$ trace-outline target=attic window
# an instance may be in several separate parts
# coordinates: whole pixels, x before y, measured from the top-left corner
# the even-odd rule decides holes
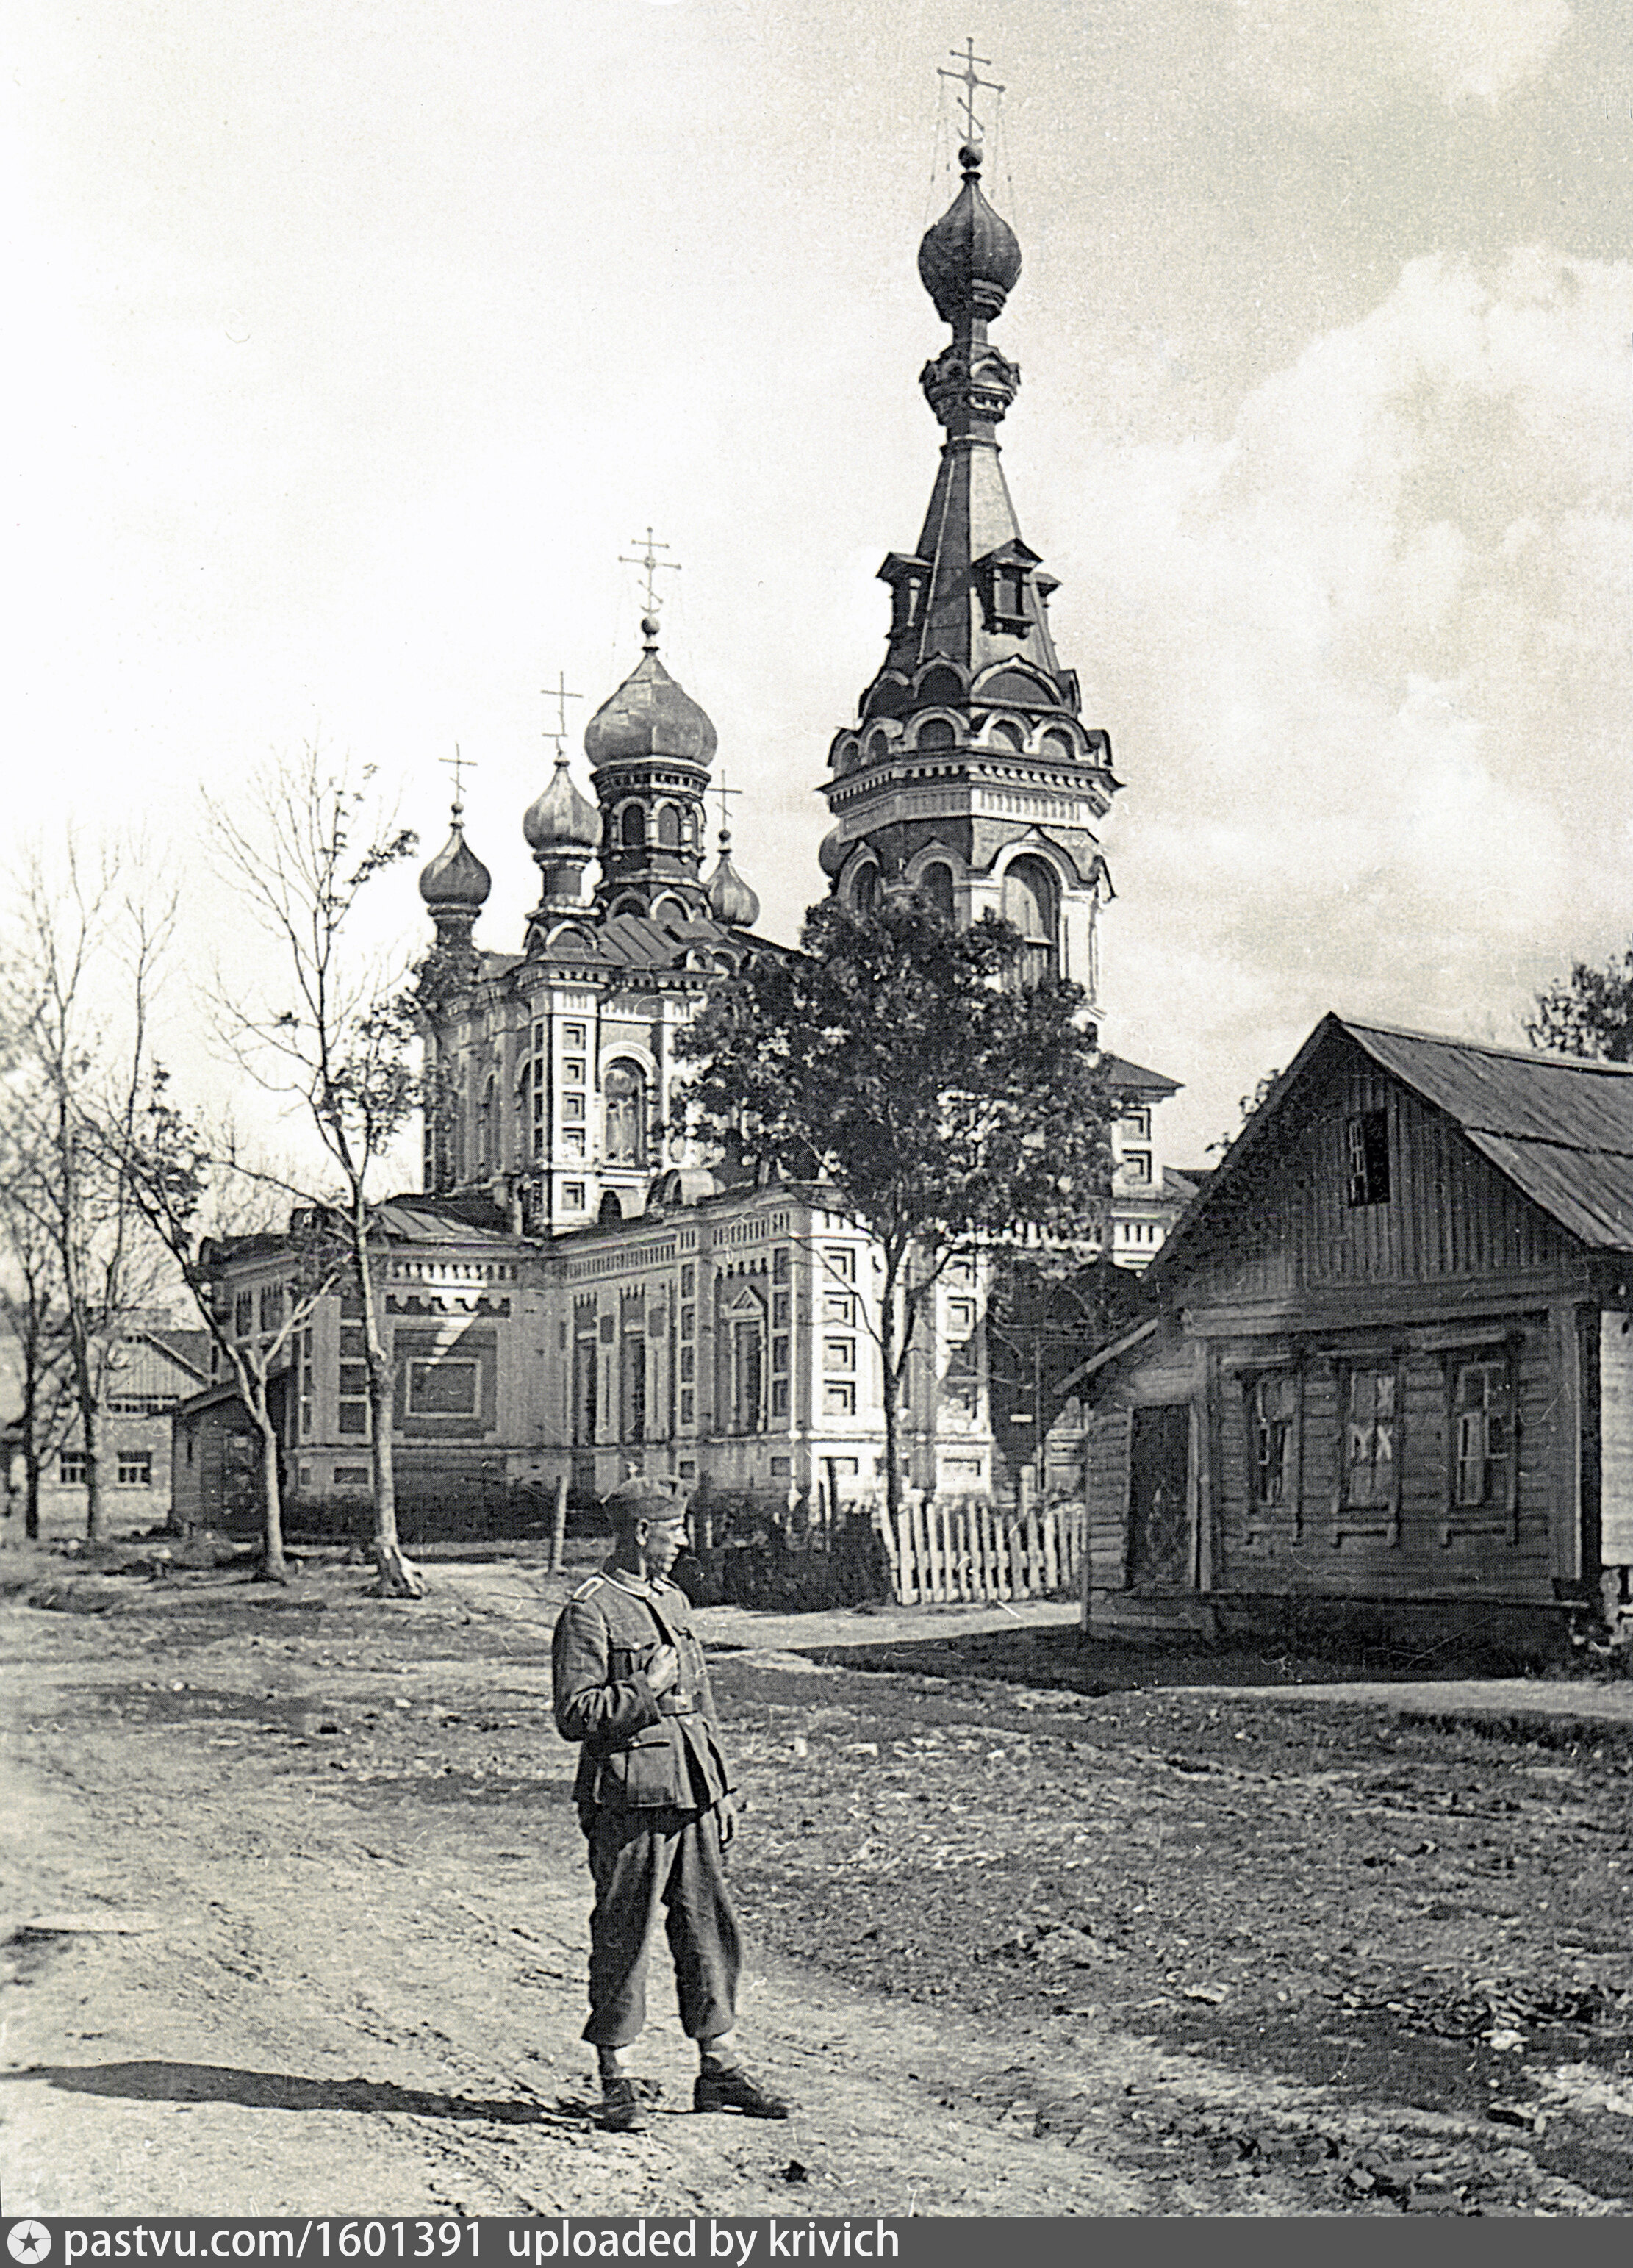
[[[1032,626],[1026,605],[1026,593],[1029,571],[1024,563],[1011,559],[994,558],[982,563],[979,571],[981,593],[988,631],[1025,636]]]
[[[922,578],[904,574],[894,582],[892,633],[900,634],[914,628],[918,622],[923,586]]]
[[[1388,1201],[1390,1188],[1387,1111],[1379,1109],[1351,1115],[1346,1121],[1346,1203],[1351,1209],[1376,1205]]]

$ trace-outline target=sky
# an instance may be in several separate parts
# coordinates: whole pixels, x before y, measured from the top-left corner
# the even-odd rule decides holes
[[[519,818],[548,776],[560,680],[582,787],[584,722],[638,659],[642,531],[663,540],[664,659],[717,725],[738,862],[782,939],[819,895],[826,751],[881,659],[888,598],[876,567],[916,540],[941,438],[916,382],[946,336],[916,276],[917,239],[957,192],[951,50],[986,56],[987,190],[1019,234],[1026,264],[995,336],[1024,379],[1000,438],[1024,535],[1059,580],[1053,629],[1124,784],[1101,835],[1117,894],[1101,929],[1106,1042],[1183,1083],[1160,1142],[1170,1163],[1198,1162],[1326,1009],[1517,1045],[1534,993],[1578,957],[1604,960],[1633,933],[1632,708],[1633,51],[1613,0],[666,0],[90,1],[11,15],[0,78],[12,332],[4,734],[13,843],[141,832],[147,865],[182,887],[181,962],[248,976],[265,955],[214,865],[204,802],[311,740],[375,774],[431,853],[445,838],[453,747],[467,759],[467,834],[496,877],[478,939],[511,951],[537,888]],[[211,1082],[186,983],[171,993],[166,1047],[182,1087]],[[426,935],[410,866],[374,885],[379,937]]]

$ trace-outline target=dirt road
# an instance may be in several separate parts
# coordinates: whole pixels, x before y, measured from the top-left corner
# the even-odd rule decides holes
[[[760,2063],[805,2106],[788,2127],[689,2114],[690,2052],[666,2010],[648,2036],[668,2110],[638,2139],[595,2130],[581,2027],[588,1884],[568,1793],[573,1758],[548,1723],[548,1635],[564,1586],[517,1562],[438,1567],[429,1599],[408,1607],[368,1599],[362,1571],[318,1567],[284,1594],[213,1575],[36,1580],[0,1611],[8,1820],[0,2150],[6,2212],[1232,2213],[1623,2211],[1633,2196],[1633,1961],[1626,1911],[1631,1745],[1625,1727],[1479,1734],[1401,1722],[1385,1700],[1152,1684],[1182,1669],[1083,1654],[1066,1624],[910,1642],[890,1626],[863,1657],[813,1626],[818,1660],[751,1620],[716,1629],[713,1674],[747,1793],[739,1887],[757,1948],[744,2026]]]

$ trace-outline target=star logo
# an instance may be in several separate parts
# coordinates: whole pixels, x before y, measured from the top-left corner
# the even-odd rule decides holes
[[[23,2264],[23,2268],[35,2268],[50,2254],[52,2241],[50,2231],[38,2220],[24,2220],[17,2222],[7,2232],[7,2248],[12,2260]]]

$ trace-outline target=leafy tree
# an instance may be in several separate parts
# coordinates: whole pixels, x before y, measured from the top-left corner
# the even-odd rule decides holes
[[[221,867],[275,948],[275,968],[263,974],[258,991],[217,990],[218,1024],[239,1063],[270,1094],[298,1101],[327,1158],[331,1187],[314,1195],[338,1224],[346,1247],[349,1280],[359,1299],[368,1381],[374,1531],[372,1549],[383,1594],[420,1597],[424,1579],[401,1550],[397,1529],[393,1442],[394,1366],[383,1323],[374,1185],[421,1099],[416,1003],[406,973],[371,960],[359,941],[359,901],[371,880],[414,853],[418,839],[371,799],[371,767],[354,781],[309,746],[299,758],[254,778],[231,810],[207,804]]]
[[[959,932],[915,899],[899,897],[864,921],[829,900],[807,913],[799,955],[759,955],[680,1039],[680,1051],[700,1065],[684,1099],[695,1130],[766,1172],[824,1184],[825,1200],[872,1233],[881,1265],[874,1300],[859,1302],[880,1354],[887,1501],[893,1519],[900,1502],[899,1416],[902,1380],[936,1283],[954,1258],[1050,1243],[1082,1250],[1100,1241],[1109,1178],[1107,1093],[1082,991],[1068,983],[1020,983],[1025,943],[1011,927],[989,919]]]
[[[1557,979],[1537,999],[1535,1015],[1525,1022],[1526,1035],[1534,1047],[1581,1057],[1596,1057],[1619,1063],[1633,1062],[1633,949],[1599,969],[1581,961],[1573,963],[1569,981]]]
[[[1210,1152],[1222,1152],[1229,1148],[1240,1133],[1262,1108],[1282,1074],[1279,1068],[1274,1067],[1258,1080],[1253,1091],[1239,1099],[1239,1123],[1237,1129],[1207,1145]]]

